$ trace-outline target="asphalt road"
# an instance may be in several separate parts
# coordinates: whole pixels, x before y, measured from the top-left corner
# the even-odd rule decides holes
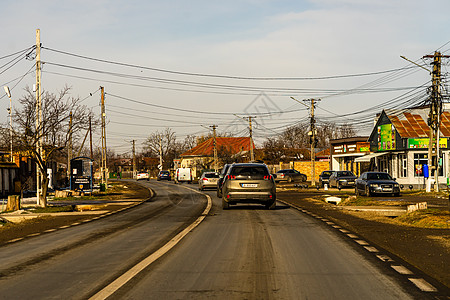
[[[426,297],[397,278],[393,270],[388,270],[347,242],[337,233],[325,227],[321,222],[285,205],[279,203],[276,210],[267,210],[257,205],[239,205],[223,211],[219,200],[215,196],[215,191],[207,192],[213,201],[213,207],[204,220],[172,249],[155,262],[114,288],[111,299],[365,299],[401,299],[424,298]],[[201,215],[207,205],[207,197],[191,190],[195,185],[151,181],[143,184],[151,186],[157,194],[152,200],[127,211],[102,219],[29,239],[0,248],[0,299],[86,299],[105,289],[109,284],[160,248]]]

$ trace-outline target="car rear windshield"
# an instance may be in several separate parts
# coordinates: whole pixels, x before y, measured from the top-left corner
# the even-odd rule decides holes
[[[346,171],[342,171],[344,172],[340,172],[336,173],[338,174],[338,178],[340,176],[355,176],[352,172]]]
[[[267,168],[260,166],[262,167],[256,166],[250,166],[252,167],[244,166],[245,167],[235,166],[237,167],[233,167],[230,171],[230,175],[239,176],[253,176],[251,177],[259,176],[263,177],[264,176],[270,175]]]
[[[219,178],[219,175],[216,173],[206,173],[204,176],[204,177],[209,178]]]
[[[367,177],[370,180],[377,180],[375,179],[382,180],[391,180],[392,178],[389,174],[385,173],[370,173],[372,174],[368,174]]]
[[[160,174],[163,175],[164,174],[165,175],[169,174],[169,171],[161,171]]]

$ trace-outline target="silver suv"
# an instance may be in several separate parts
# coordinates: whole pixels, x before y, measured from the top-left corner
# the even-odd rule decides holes
[[[275,209],[276,205],[276,187],[275,182],[266,165],[261,163],[238,163],[230,166],[227,173],[224,178],[222,189],[222,203],[223,209],[228,209],[230,205],[240,202],[247,203],[259,203],[265,205],[266,208],[271,209]]]

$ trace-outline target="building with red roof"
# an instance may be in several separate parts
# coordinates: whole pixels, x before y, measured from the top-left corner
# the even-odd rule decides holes
[[[251,147],[255,150],[255,146],[249,137],[216,137],[216,145],[218,160],[218,164],[217,168],[221,168],[226,163],[248,161],[250,160],[250,151]],[[181,155],[181,159],[180,166],[193,169],[194,173],[198,174],[201,170],[208,169],[215,169],[214,160],[214,138],[210,138],[182,154]]]

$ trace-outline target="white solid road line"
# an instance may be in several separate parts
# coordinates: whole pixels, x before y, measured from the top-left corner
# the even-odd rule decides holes
[[[212,206],[212,201],[209,195],[202,193],[190,188],[189,189],[206,196],[208,201],[207,206],[201,215],[190,225],[178,234],[173,238],[166,244],[161,248],[137,264],[133,267],[104,288],[91,297],[90,300],[106,299],[120,288],[140,272],[165,254],[171,249],[180,241],[192,230],[202,222],[209,212]]]

